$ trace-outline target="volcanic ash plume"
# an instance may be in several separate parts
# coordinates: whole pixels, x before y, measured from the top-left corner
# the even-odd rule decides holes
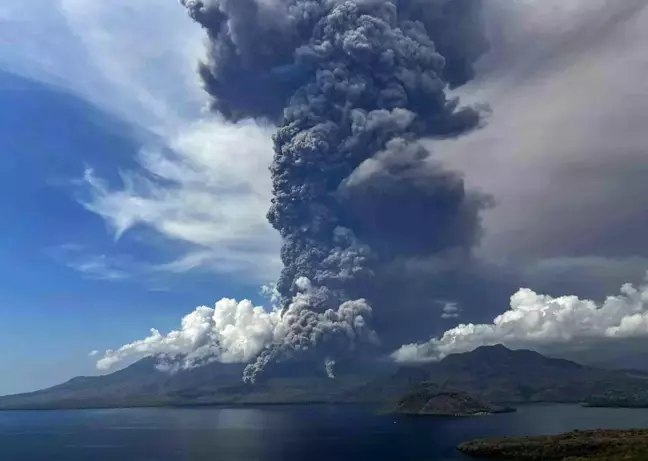
[[[465,191],[462,179],[432,160],[428,151],[417,141],[423,137],[456,136],[479,125],[479,114],[446,97],[447,84],[458,85],[470,78],[471,64],[484,49],[476,28],[480,3],[469,0],[211,0],[182,0],[193,18],[205,28],[209,37],[209,59],[199,67],[206,89],[212,97],[213,108],[232,121],[247,117],[267,118],[280,125],[274,138],[275,154],[272,165],[273,201],[267,217],[285,240],[281,255],[285,267],[277,284],[283,310],[284,337],[263,350],[255,362],[247,367],[245,379],[251,381],[272,361],[284,360],[296,353],[312,354],[333,363],[332,357],[367,343],[378,344],[378,335],[370,327],[371,317],[380,315],[379,300],[373,299],[376,285],[390,282],[376,279],[380,267],[399,257],[433,255],[448,248],[471,247],[479,237],[479,210],[486,204],[482,197]],[[447,61],[438,51],[448,52]]]
[[[335,367],[336,363],[334,359],[326,358],[325,361],[325,368],[328,378],[333,379],[335,379]]]

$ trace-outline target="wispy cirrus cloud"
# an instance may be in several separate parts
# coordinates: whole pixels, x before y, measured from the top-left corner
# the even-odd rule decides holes
[[[131,259],[122,255],[97,254],[92,252],[92,250],[83,245],[67,243],[47,250],[50,256],[60,263],[81,274],[83,278],[94,280],[117,281],[122,281],[131,279],[137,272],[135,265]]]
[[[68,263],[70,267],[84,275],[86,277],[91,279],[115,281],[128,279],[132,276],[127,272],[113,267],[112,263],[106,255],[97,255],[95,256],[87,255],[81,260]]]
[[[192,21],[178,2],[116,0],[110,3],[79,0],[32,0],[29,7],[20,0],[10,0],[0,11],[0,40],[10,40],[16,46],[0,49],[0,65],[44,82],[62,86],[131,124],[141,146],[135,167],[114,164],[120,175],[115,175],[89,164],[78,186],[78,199],[84,207],[104,220],[118,247],[124,234],[157,235],[156,244],[163,246],[159,254],[174,254],[174,258],[164,262],[142,259],[142,255],[129,248],[135,263],[146,272],[184,273],[197,270],[239,275],[263,282],[274,279],[279,269],[279,237],[266,222],[265,214],[270,204],[270,182],[267,168],[272,158],[271,127],[248,122],[229,124],[203,111],[206,101],[195,70],[203,49],[203,32]],[[87,247],[86,262],[75,264],[81,272],[98,271],[102,261]],[[117,270],[112,275],[116,281],[123,271]]]
[[[442,316],[441,314],[442,319],[455,319],[460,317],[461,312],[461,308],[457,303],[451,302],[447,302],[443,304],[442,312]]]
[[[140,226],[151,228],[169,240],[184,244],[186,251],[175,260],[156,266],[159,270],[181,273],[200,268],[227,273],[242,273],[262,282],[272,279],[281,267],[278,255],[279,239],[264,217],[270,202],[270,182],[267,170],[271,152],[271,129],[261,127],[250,122],[231,125],[215,120],[204,120],[194,124],[171,141],[168,146],[142,149],[138,158],[141,170],[121,172],[122,184],[114,186],[99,178],[91,168],[85,171],[84,180],[91,194],[81,202],[85,207],[105,220],[117,239]]]

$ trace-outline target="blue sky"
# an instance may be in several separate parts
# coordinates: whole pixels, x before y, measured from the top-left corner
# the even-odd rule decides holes
[[[0,244],[0,350],[0,394],[31,390],[64,381],[75,375],[98,373],[89,351],[111,349],[147,334],[152,325],[164,331],[176,326],[180,318],[199,304],[211,305],[223,295],[260,300],[259,287],[276,276],[278,239],[263,219],[269,192],[266,170],[270,149],[268,130],[254,126],[230,128],[200,111],[205,101],[193,72],[202,46],[201,33],[175,1],[154,9],[155,1],[111,2],[111,7],[80,1],[8,1],[0,9],[0,205],[3,214]],[[247,159],[228,166],[234,146],[254,151]],[[155,28],[145,16],[155,10]]]

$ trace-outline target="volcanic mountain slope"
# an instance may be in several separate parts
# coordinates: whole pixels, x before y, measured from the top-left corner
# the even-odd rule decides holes
[[[606,394],[610,392],[632,395],[648,390],[648,379],[644,376],[622,371],[606,370],[583,366],[571,361],[546,357],[536,352],[525,350],[514,351],[499,345],[479,348],[469,353],[451,355],[439,362],[415,367],[403,367],[389,377],[376,380],[359,389],[356,395],[358,399],[377,400],[404,393],[418,383],[425,382],[436,385],[439,389],[464,392],[489,402],[521,403],[526,402],[584,402],[592,396]]]
[[[244,384],[241,379],[244,365],[213,363],[202,367],[170,374],[156,369],[156,358],[146,358],[122,370],[104,376],[76,378],[58,386],[35,392],[0,398],[0,409],[21,409],[180,405],[302,403],[393,403],[423,383],[444,392],[462,392],[486,402],[512,403],[533,402],[584,402],[595,396],[616,395],[627,396],[642,395],[648,391],[648,378],[640,374],[587,367],[565,360],[548,358],[538,353],[524,350],[512,351],[502,346],[480,347],[471,352],[449,356],[437,363],[394,369],[387,366],[378,370],[375,365],[339,364],[335,379],[328,378],[323,367],[295,363],[275,365],[257,384]]]
[[[156,369],[157,359],[149,356],[126,368],[104,376],[74,378],[63,384],[36,392],[0,397],[0,409],[107,408],[111,407],[193,405],[263,404],[274,403],[322,403],[338,401],[367,380],[370,375],[360,368],[359,374],[345,373],[344,367],[340,366],[340,376],[335,379],[329,379],[323,367],[315,368],[305,363],[275,364],[257,384],[247,384],[242,381],[245,364],[232,364],[212,363],[201,367],[169,373]]]

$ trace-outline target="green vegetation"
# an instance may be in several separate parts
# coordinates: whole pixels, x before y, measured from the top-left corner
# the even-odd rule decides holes
[[[457,449],[470,457],[490,459],[525,461],[569,461],[586,460],[609,461],[648,461],[648,430],[627,430],[621,431],[601,430],[595,431],[576,431],[554,436],[490,439],[479,440],[463,443]]]

